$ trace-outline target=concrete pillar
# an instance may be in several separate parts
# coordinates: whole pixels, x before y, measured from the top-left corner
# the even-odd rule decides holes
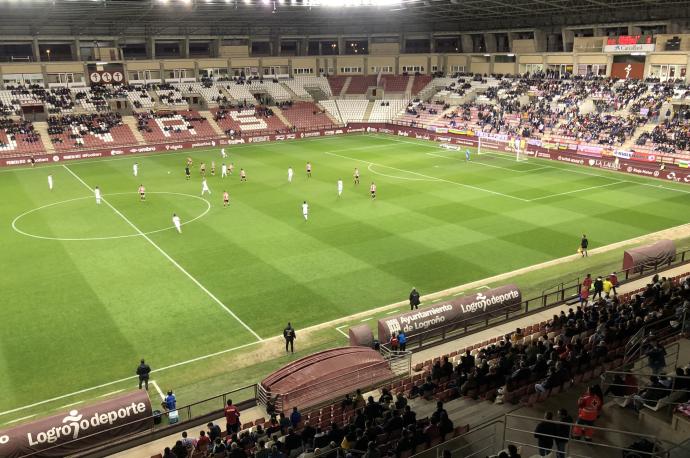
[[[611,73],[611,69],[613,61],[613,55],[609,54],[607,55],[607,59],[606,77],[610,77]]]
[[[399,75],[400,73],[400,59],[399,55],[396,55],[394,59],[394,71],[396,75]]]
[[[189,36],[187,36],[181,40],[179,45],[180,47],[180,54],[182,58],[189,58],[190,56],[190,41]]]
[[[460,37],[461,50],[459,50],[463,53],[470,53],[474,52],[472,36],[468,34],[462,34]]]
[[[405,33],[401,33],[400,35],[399,42],[399,53],[401,54],[405,53],[406,43],[406,38]]]
[[[81,61],[81,52],[80,41],[77,37],[77,39],[75,39],[71,45],[71,52],[73,60],[77,61]]]
[[[210,53],[211,57],[220,57],[220,52],[222,44],[222,38],[216,38],[211,42],[210,49]]]
[[[429,48],[430,53],[435,53],[436,51],[436,45],[434,35],[433,33],[429,33],[430,49]]]
[[[36,62],[41,62],[40,48],[39,45],[38,39],[37,37],[33,37],[32,44],[32,48],[34,60]]]
[[[309,41],[308,37],[303,37],[299,42],[299,44],[298,55],[303,56],[307,56],[308,54],[309,45]]]
[[[490,33],[483,33],[486,48],[486,52],[491,53],[495,53],[497,50],[497,39],[496,34]]]
[[[365,57],[363,59],[363,71],[364,75],[369,75],[368,59],[369,58]]]
[[[194,76],[195,80],[199,80],[200,71],[199,64],[197,60],[195,60],[194,63]]]
[[[535,52],[547,52],[547,33],[542,30],[534,30]]]
[[[432,57],[428,55],[427,59],[426,70],[425,74],[431,74],[432,61]]]
[[[571,52],[575,50],[573,50],[574,36],[574,31],[563,28],[561,32],[562,33],[563,49],[564,52]]]
[[[148,37],[146,41],[147,58],[152,59],[152,60],[156,58],[155,47],[155,38],[153,37]]]
[[[345,40],[343,36],[339,36],[337,39],[338,51],[337,55],[343,55],[345,52]]]
[[[494,73],[495,59],[495,54],[492,54],[490,57],[490,61],[489,74],[493,74]]]
[[[687,69],[690,69],[690,54],[688,54],[686,68],[686,74],[685,81],[686,83],[690,83],[690,72],[687,71]]]
[[[323,55],[323,52],[322,43],[323,42],[319,41],[318,48],[318,53],[319,55]]]

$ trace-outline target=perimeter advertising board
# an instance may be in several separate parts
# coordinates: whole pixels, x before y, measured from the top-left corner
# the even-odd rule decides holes
[[[44,457],[63,457],[129,434],[150,430],[153,425],[152,408],[147,391],[139,390],[116,397],[78,409],[74,408],[56,415],[0,431],[0,458],[16,458],[32,454]]]
[[[498,315],[505,313],[506,309],[517,310],[521,307],[521,293],[518,287],[512,284],[491,289],[414,311],[391,316],[378,321],[378,342],[388,342],[394,332],[404,331],[409,338],[424,332],[443,327],[448,327],[455,324],[459,327],[482,320],[494,312]]]

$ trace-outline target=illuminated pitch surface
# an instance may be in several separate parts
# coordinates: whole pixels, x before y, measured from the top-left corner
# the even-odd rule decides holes
[[[0,172],[1,267],[0,412],[132,376],[140,357],[146,357],[155,369],[244,344],[278,335],[289,319],[300,329],[406,298],[411,286],[430,292],[574,253],[585,231],[593,248],[688,222],[689,187],[594,169],[532,159],[518,163],[513,156],[476,155],[466,164],[463,151],[446,151],[435,144],[396,137],[355,135],[301,141],[228,147],[235,174],[224,180],[220,178],[221,159],[219,149],[89,161]],[[192,364],[165,371],[165,382],[177,388],[205,378]],[[212,194],[202,198],[198,164],[205,160],[209,176],[212,159],[216,162],[216,177],[207,177]],[[89,188],[99,185],[107,202],[97,206]],[[88,398],[136,384],[130,381],[83,396]],[[187,155],[193,155],[192,180],[184,180],[184,166]],[[170,228],[173,211],[180,215],[183,223],[181,234]],[[143,183],[148,191],[146,202],[140,202],[136,190]],[[305,199],[310,205],[309,221],[303,221],[301,204]],[[352,177],[355,166],[361,170],[361,184],[354,186]],[[230,207],[222,207],[222,190],[230,191]],[[374,180],[378,188],[376,201],[370,199],[369,186]],[[239,169],[245,167],[249,181],[240,184]],[[47,173],[54,176],[55,190],[48,192]],[[336,182],[343,178],[344,194],[338,199]],[[289,166],[296,170],[292,185],[286,181]],[[306,161],[313,164],[313,178],[306,178]],[[0,423],[24,415],[25,411],[0,418]],[[132,163],[139,162],[139,178],[132,177]],[[50,404],[53,409],[75,399]]]

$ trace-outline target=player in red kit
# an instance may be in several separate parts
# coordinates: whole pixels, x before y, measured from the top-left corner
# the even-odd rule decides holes
[[[376,198],[376,186],[374,182],[372,182],[370,186],[370,190],[371,198],[374,199]]]
[[[229,193],[226,191],[224,191],[223,194],[223,206],[226,207],[229,205]]]
[[[138,191],[140,195],[140,201],[144,201],[145,199],[145,187],[141,184],[138,189]]]

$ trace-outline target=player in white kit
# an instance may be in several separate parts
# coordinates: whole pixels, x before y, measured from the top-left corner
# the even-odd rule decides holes
[[[97,185],[94,189],[94,193],[96,201],[97,204],[101,204],[101,191],[99,187]]]
[[[343,189],[343,183],[342,179],[339,179],[337,182],[338,197],[340,197],[342,195]]]
[[[172,221],[178,233],[181,233],[181,222],[179,216],[177,216],[174,212],[172,219]]]
[[[202,181],[202,188],[201,195],[203,196],[205,192],[208,192],[210,196],[211,192],[207,184],[205,177]]]
[[[288,170],[288,182],[291,183],[292,181],[293,175],[294,173],[292,167],[289,167]]]
[[[306,221],[308,220],[308,215],[309,207],[306,201],[304,201],[302,205],[302,211],[305,222]]]
[[[227,157],[226,153],[225,148],[221,148],[221,157],[223,158],[227,158]]]
[[[136,177],[138,176],[138,163],[135,162],[132,167],[133,171],[133,176]]]
[[[221,177],[223,178],[227,177],[227,166],[224,162],[221,167]]]
[[[47,178],[48,182],[49,190],[52,190],[53,188],[53,180],[52,175],[49,174]]]

